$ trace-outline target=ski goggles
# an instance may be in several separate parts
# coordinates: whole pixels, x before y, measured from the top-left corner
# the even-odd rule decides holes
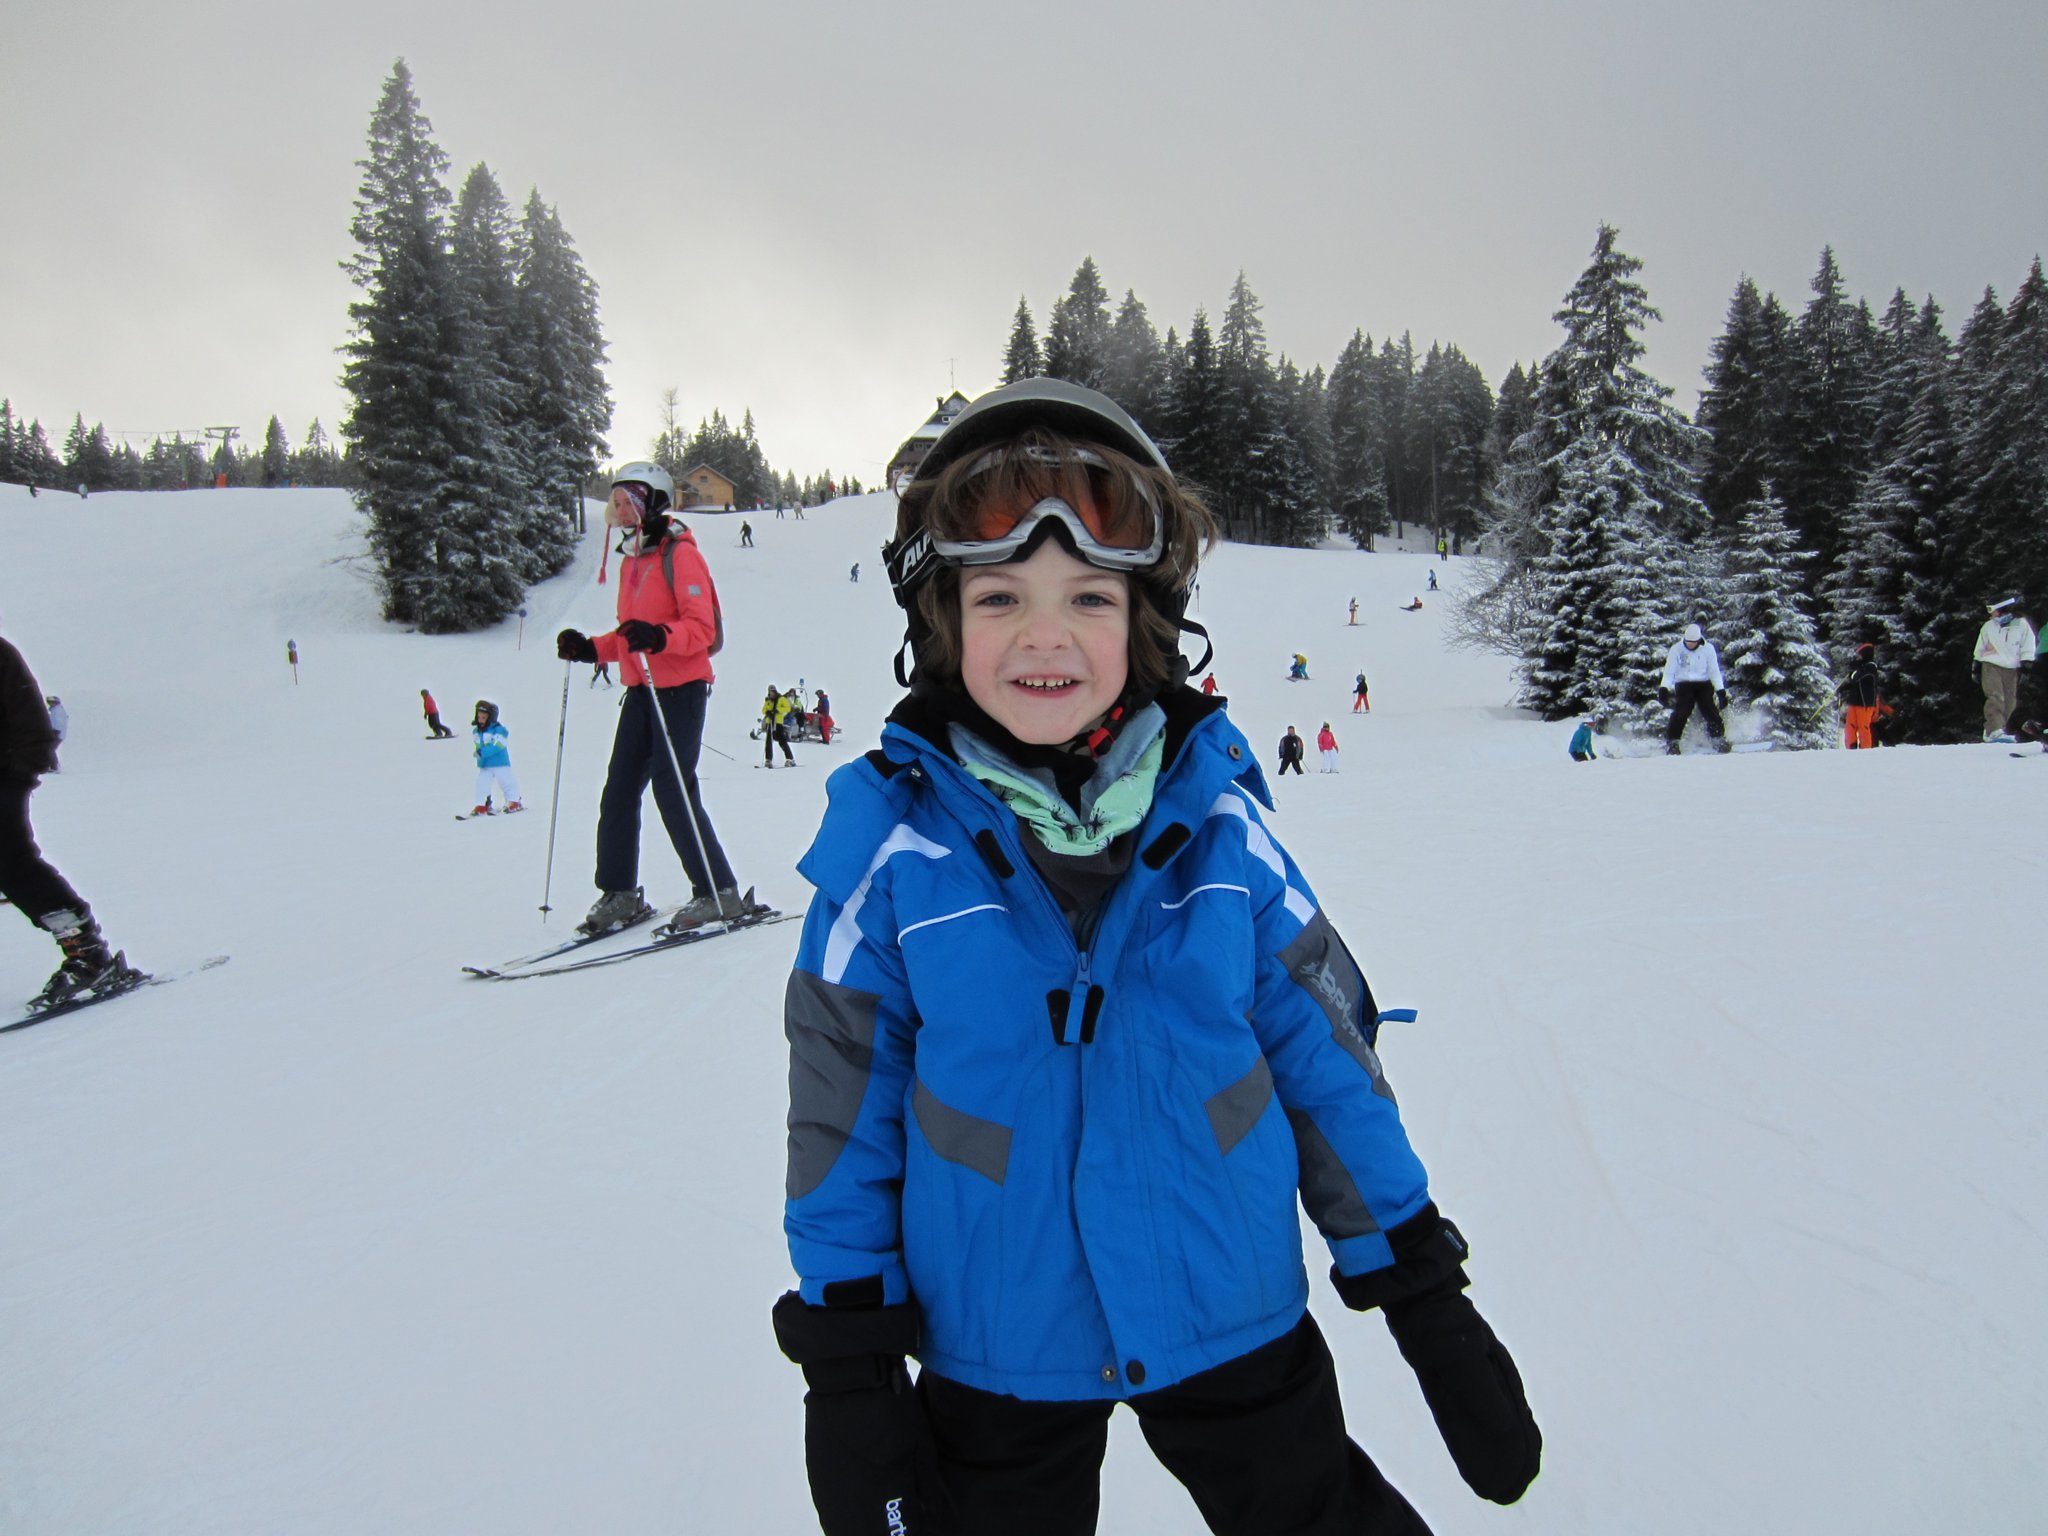
[[[905,597],[941,566],[983,566],[1007,563],[1028,557],[1047,536],[1060,536],[1078,558],[1101,569],[1128,573],[1158,565],[1166,549],[1165,522],[1148,487],[1136,485],[1146,515],[1136,528],[1113,528],[1100,510],[1104,497],[1088,496],[1078,507],[1063,496],[1043,496],[1018,513],[986,502],[974,521],[972,538],[941,539],[925,528],[884,553],[893,587]],[[968,471],[968,482],[1004,460],[1003,452],[986,453]],[[1074,457],[1085,466],[1106,476],[1111,468],[1101,457],[1083,450]],[[1036,450],[1025,450],[1030,457],[1052,467],[1060,460]]]

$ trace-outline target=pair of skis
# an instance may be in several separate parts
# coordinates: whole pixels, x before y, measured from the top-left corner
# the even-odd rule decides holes
[[[576,952],[604,942],[661,917],[672,917],[675,909],[649,913],[641,919],[595,935],[580,935],[539,952],[494,966],[464,966],[463,973],[477,979],[507,981],[600,968],[660,952],[723,937],[743,930],[787,921],[800,914],[787,914],[758,902],[752,886],[740,900],[738,912],[677,932],[664,932],[628,947],[582,957]]]
[[[76,993],[58,1002],[39,1008],[32,1008],[18,1018],[0,1024],[0,1033],[22,1029],[120,997],[147,987],[160,986],[226,964],[229,956],[217,955],[185,970],[170,973],[152,974],[130,968],[90,989]]]

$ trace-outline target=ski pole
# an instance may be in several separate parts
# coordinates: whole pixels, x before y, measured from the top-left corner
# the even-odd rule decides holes
[[[737,762],[733,757],[707,742],[700,741],[700,748],[711,751],[731,762]]]
[[[698,822],[698,810],[695,798],[681,769],[659,700],[646,652],[631,652],[638,661],[648,688],[650,705],[655,711],[657,732],[663,743],[683,797],[693,837],[696,843],[707,883],[711,886],[720,917],[726,916],[722,896],[709,862],[708,854]]]
[[[552,861],[555,844],[566,733],[566,719],[574,663],[564,661],[564,678],[550,819],[543,901],[540,907],[545,924],[550,910]]]

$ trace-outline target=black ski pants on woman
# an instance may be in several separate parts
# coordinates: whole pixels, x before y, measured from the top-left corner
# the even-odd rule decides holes
[[[1158,1460],[1188,1489],[1210,1530],[1220,1536],[1430,1536],[1424,1521],[1346,1433],[1333,1361],[1314,1320],[1306,1315],[1298,1326],[1276,1341],[1167,1388],[1126,1400]],[[1097,1529],[1100,1472],[1113,1402],[1031,1402],[975,1389],[925,1372],[919,1382],[936,1441],[942,1536],[1089,1536]]]
[[[702,803],[696,773],[710,684],[700,681],[652,691],[645,685],[628,687],[623,700],[598,821],[596,883],[602,891],[630,890],[638,886],[642,796],[651,782],[661,820],[688,876],[693,897],[735,886],[733,873]],[[679,786],[650,695],[658,697],[659,713],[683,776]],[[685,806],[684,785],[711,865],[707,871]]]
[[[1676,754],[1679,741],[1694,709],[1698,709],[1703,718],[1709,735],[1719,750],[1725,750],[1725,724],[1714,698],[1715,691],[1711,683],[1704,681],[1687,681],[1677,683],[1673,690],[1674,704],[1666,729],[1667,750]]]
[[[35,786],[33,782],[0,778],[0,892],[32,923],[39,924],[42,917],[57,911],[87,912],[86,903],[41,853],[35,841],[29,814],[29,800]]]

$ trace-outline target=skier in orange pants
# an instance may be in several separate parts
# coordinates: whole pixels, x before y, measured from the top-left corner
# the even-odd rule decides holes
[[[1845,723],[1845,747],[1851,749],[1870,749],[1877,745],[1874,727],[1880,718],[1892,715],[1896,711],[1882,699],[1875,659],[1875,645],[1866,642],[1857,648],[1855,665],[1840,686],[1838,692],[1847,705]]]

